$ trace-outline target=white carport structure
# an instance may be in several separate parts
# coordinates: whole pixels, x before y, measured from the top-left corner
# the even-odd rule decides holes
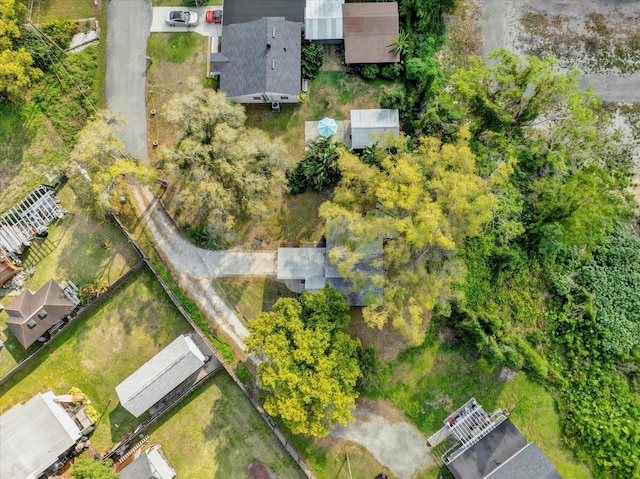
[[[342,6],[345,0],[306,0],[305,13],[305,39],[311,41],[323,43],[339,43],[344,39],[343,30],[343,19]]]

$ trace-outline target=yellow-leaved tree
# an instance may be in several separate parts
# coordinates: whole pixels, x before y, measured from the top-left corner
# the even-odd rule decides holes
[[[492,179],[475,175],[475,159],[465,140],[467,132],[462,128],[459,144],[443,144],[435,138],[419,138],[415,144],[405,136],[383,138],[368,155],[366,163],[353,154],[343,150],[338,163],[343,177],[335,192],[334,198],[321,206],[320,213],[330,227],[340,227],[342,239],[339,247],[330,251],[329,257],[342,275],[358,287],[367,282],[383,289],[382,301],[374,299],[362,312],[369,326],[381,328],[389,321],[413,344],[421,342],[432,311],[437,306],[446,307],[453,293],[451,285],[464,277],[464,265],[455,256],[467,238],[478,235],[483,225],[492,218],[496,200],[491,191]],[[363,269],[353,267],[360,261],[383,261],[383,272],[372,276]],[[370,254],[369,245],[381,239],[383,246],[382,258]],[[372,264],[371,270],[380,270],[377,264]]]

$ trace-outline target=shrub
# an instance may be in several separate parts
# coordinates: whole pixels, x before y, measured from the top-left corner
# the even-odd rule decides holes
[[[308,148],[304,158],[300,162],[297,167],[286,172],[287,187],[290,193],[295,194],[303,193],[308,187],[319,192],[325,187],[337,184],[341,177],[337,164],[338,156],[338,148],[345,145],[339,141],[334,141],[330,138],[325,138],[321,137],[316,140],[310,140],[307,145]]]
[[[323,64],[323,51],[322,46],[314,43],[307,43],[302,46],[301,67],[302,65],[302,77],[308,79],[314,79],[318,74]]]
[[[363,78],[370,80],[376,79],[378,77],[380,70],[377,64],[368,64],[361,69],[360,73]]]
[[[402,109],[406,99],[405,91],[404,88],[398,88],[390,90],[385,89],[382,94],[380,102],[382,108],[398,109]]]
[[[70,46],[72,37],[77,32],[77,26],[75,22],[71,20],[57,20],[43,24],[41,29],[51,40],[63,50],[66,50]]]
[[[383,67],[381,71],[381,76],[386,79],[393,80],[399,77],[401,69],[400,65],[396,63],[397,64],[389,64]]]

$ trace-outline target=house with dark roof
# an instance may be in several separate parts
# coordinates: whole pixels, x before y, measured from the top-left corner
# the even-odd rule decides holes
[[[209,76],[220,76],[220,89],[231,101],[239,103],[298,103],[301,90],[301,24],[289,21],[282,17],[268,17],[246,23],[227,25],[225,21],[222,31],[221,51],[209,55]],[[225,19],[228,12],[225,8]]]
[[[25,403],[16,405],[0,416],[0,479],[33,479],[39,477],[48,469],[75,449],[81,442],[83,434],[88,434],[63,405],[64,401],[50,391],[45,393],[38,393]]]
[[[380,285],[383,280],[384,270],[382,260],[382,238],[367,244],[358,244],[355,251],[345,246],[349,241],[347,230],[341,227],[334,221],[329,227],[325,247],[279,248],[277,254],[277,279],[285,283],[288,288],[294,292],[301,293],[305,291],[316,292],[328,285],[340,291],[347,297],[347,301],[350,306],[364,306],[381,303],[383,291]],[[330,254],[333,250],[341,256],[348,255],[357,255],[357,261],[353,266],[353,270],[361,279],[357,285],[353,280],[344,278],[340,273],[337,266],[332,263],[329,258]]]
[[[122,382],[116,386],[116,392],[122,406],[134,416],[139,417],[159,403],[172,392],[186,390],[196,382],[198,373],[202,370],[206,362],[212,359],[205,356],[191,336],[181,335],[173,341],[157,354]]]
[[[51,279],[35,293],[26,289],[15,298],[5,309],[8,315],[6,322],[8,327],[25,349],[30,346],[51,329],[61,325],[75,307],[74,302],[69,299],[62,288],[52,279]]]
[[[289,21],[301,24],[304,22],[304,14],[305,0],[233,0],[224,2],[224,25],[231,25],[252,22],[267,17],[282,17]]]
[[[399,21],[398,4],[394,2],[382,2],[380,3],[346,3],[342,6],[343,10],[343,29],[345,49],[345,63],[350,64],[377,63],[396,63],[400,62],[400,56],[392,52],[390,46],[399,36]]]
[[[150,448],[143,451],[139,450],[136,452],[137,456],[134,460],[120,471],[119,475],[120,479],[175,479],[176,473],[162,453],[159,445],[155,445]]]
[[[449,436],[455,444],[441,457],[444,463],[455,479],[562,479],[557,470],[536,444],[527,441],[515,425],[501,411],[489,416],[473,398],[445,419],[441,436]]]

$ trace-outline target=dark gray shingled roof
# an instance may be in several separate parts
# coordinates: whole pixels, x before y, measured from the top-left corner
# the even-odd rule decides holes
[[[304,14],[305,0],[232,0],[224,3],[224,25],[230,25],[251,22],[266,17],[283,17],[289,21],[301,23],[304,22]]]
[[[247,23],[224,26],[222,33],[222,52],[211,54],[211,72],[220,72],[220,90],[230,97],[265,92],[272,92],[295,95],[299,95],[301,87],[301,24],[287,21],[282,17],[269,17]]]
[[[538,448],[532,443],[528,444],[526,440],[517,428],[510,420],[506,419],[492,430],[489,434],[470,447],[446,466],[456,479],[559,479],[560,476],[555,468]]]

